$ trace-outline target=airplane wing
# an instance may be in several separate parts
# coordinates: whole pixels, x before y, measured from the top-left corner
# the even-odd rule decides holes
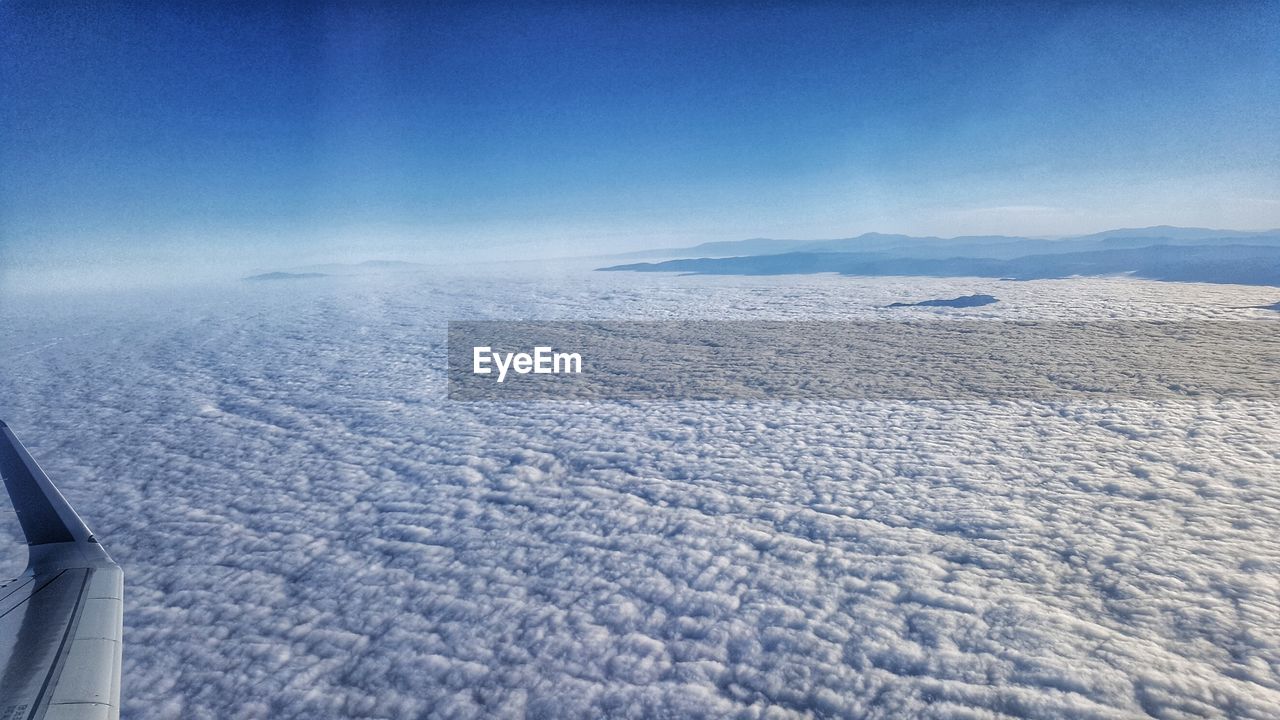
[[[28,544],[29,558],[24,575],[0,587],[0,720],[102,720],[119,718],[122,648],[123,574],[9,428],[0,421],[0,471]]]

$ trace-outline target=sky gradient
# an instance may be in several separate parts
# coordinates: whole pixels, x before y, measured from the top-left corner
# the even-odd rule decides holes
[[[755,4],[620,6],[377,5],[175,6],[7,3],[1,6],[0,254],[11,266],[179,261],[275,263],[326,258],[558,255],[752,237],[839,237],[874,231],[950,235],[981,233],[1062,235],[1122,226],[1169,224],[1256,229],[1280,226],[1280,5],[1254,2],[1198,9],[1072,5],[1013,8],[778,6]]]

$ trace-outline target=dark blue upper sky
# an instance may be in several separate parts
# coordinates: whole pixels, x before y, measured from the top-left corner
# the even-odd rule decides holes
[[[1254,228],[1280,225],[1280,3],[1254,3],[1170,10],[1155,4],[1117,8],[1076,4],[1007,7],[786,4],[395,5],[6,3],[1,5],[0,238],[16,262],[88,259],[326,255],[354,242],[359,254],[422,257],[467,246],[490,252],[576,252],[592,246],[631,248],[753,236],[830,237],[864,232],[1068,234],[1117,226],[1168,223]]]

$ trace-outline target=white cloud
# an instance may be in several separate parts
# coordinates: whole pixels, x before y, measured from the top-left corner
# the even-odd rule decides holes
[[[421,276],[230,288],[211,294],[58,307],[9,304],[0,311],[6,373],[0,377],[0,410],[127,570],[125,708],[128,718],[455,717],[1129,717],[1140,714],[1267,716],[1280,704],[1280,538],[1278,410],[1244,403],[1069,405],[945,403],[610,404],[458,405],[442,399],[443,322],[450,318],[872,317],[889,300],[992,291],[1001,297],[1000,314],[1023,318],[1262,317],[1229,308],[1276,300],[1266,289],[1094,280],[1025,283],[827,278],[656,278],[598,274],[584,277],[483,279],[443,285]]]

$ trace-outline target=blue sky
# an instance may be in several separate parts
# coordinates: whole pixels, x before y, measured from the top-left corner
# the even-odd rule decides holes
[[[1280,5],[1259,3],[1170,10],[1154,4],[1119,8],[1078,4],[975,8],[712,3],[704,5],[441,5],[199,4],[181,5],[1,4],[0,241],[11,264],[184,261],[269,262],[342,256],[533,255],[661,246],[746,237],[834,237],[864,232],[1069,234],[1127,225],[1174,224],[1245,228],[1280,227],[1280,125]]]

